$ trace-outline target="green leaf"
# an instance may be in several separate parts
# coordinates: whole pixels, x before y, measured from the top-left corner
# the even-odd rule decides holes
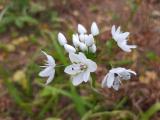
[[[27,23],[33,25],[39,24],[38,23],[38,21],[30,16],[28,15],[24,15],[26,16],[19,16],[15,21],[15,25],[16,23],[17,27],[22,28],[26,22]]]
[[[150,119],[156,112],[160,111],[160,103],[156,103],[150,107],[146,112],[142,114],[140,120],[150,120]]]
[[[42,93],[40,94],[43,96],[53,95],[54,96],[60,94],[66,96],[71,99],[74,103],[78,112],[82,117],[83,115],[86,111],[86,109],[84,108],[88,107],[92,107],[92,105],[80,97],[77,93],[75,88],[74,87],[73,85],[71,88],[71,93],[63,90],[61,89],[59,89],[55,87],[46,86]]]
[[[6,79],[5,82],[6,85],[8,89],[8,91],[11,96],[17,105],[19,105],[19,107],[26,111],[28,114],[32,115],[32,112],[31,107],[28,103],[24,102],[24,101],[21,96],[21,94],[18,89],[17,91],[17,88],[16,88],[11,80]]]
[[[156,60],[157,56],[154,52],[151,51],[146,53],[146,57],[151,60]]]

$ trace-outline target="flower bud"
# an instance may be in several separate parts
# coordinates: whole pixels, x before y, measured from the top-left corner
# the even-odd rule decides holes
[[[76,49],[72,46],[68,44],[65,44],[64,47],[66,51],[66,52],[71,53],[75,53],[76,51]]]
[[[78,30],[79,34],[85,34],[87,31],[85,27],[83,25],[79,24],[78,25]]]
[[[91,26],[91,32],[93,36],[95,36],[99,34],[99,30],[97,25],[96,22],[93,22]]]
[[[88,35],[85,37],[85,44],[89,47],[93,45],[94,43],[94,39],[92,34]]]
[[[80,34],[79,37],[80,41],[83,42],[85,41],[85,35],[84,34]]]
[[[79,48],[80,46],[80,50],[85,51],[89,50],[88,49],[86,45],[87,44],[85,44],[81,42],[80,41]]]
[[[89,46],[89,51],[93,53],[97,52],[96,51],[96,45],[94,43],[90,48]]]
[[[78,47],[80,43],[78,34],[73,34],[72,36],[72,40],[73,44],[76,48]]]
[[[61,46],[64,46],[67,42],[66,38],[65,37],[62,33],[58,33],[58,41]]]

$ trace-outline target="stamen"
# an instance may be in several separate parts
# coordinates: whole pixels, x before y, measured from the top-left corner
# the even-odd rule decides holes
[[[120,79],[119,78],[118,80],[120,83],[121,85],[122,83]]]
[[[39,66],[43,68],[44,68],[49,66]]]

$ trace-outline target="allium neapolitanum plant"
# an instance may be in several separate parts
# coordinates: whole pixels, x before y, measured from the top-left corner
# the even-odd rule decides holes
[[[90,74],[96,71],[97,70],[97,66],[96,62],[91,59],[87,58],[87,55],[91,53],[92,54],[96,54],[96,44],[94,38],[96,36],[100,33],[97,25],[94,21],[91,26],[91,32],[92,33],[88,34],[86,29],[83,25],[79,24],[78,25],[78,33],[73,34],[72,37],[73,46],[68,44],[66,38],[62,33],[58,33],[58,41],[60,45],[64,47],[65,50],[68,54],[71,64],[67,66],[64,70],[64,72],[70,76],[73,84],[75,86],[79,85],[84,82],[88,82],[88,81],[92,82],[92,79]],[[123,67],[120,67],[116,68],[112,68],[104,77],[101,84],[103,88],[105,87],[112,88],[116,90],[118,90],[122,81],[123,80],[127,80],[131,79],[131,74],[136,75],[136,72],[133,71],[129,69],[121,68]],[[120,26],[116,29],[115,25],[113,25],[111,30],[112,38],[116,41],[117,45],[124,51],[127,52],[131,52],[132,48],[136,48],[136,45],[128,45],[127,42],[129,34],[129,32],[122,32]],[[45,68],[39,73],[39,76],[44,77],[48,77],[46,84],[49,84],[54,79],[55,73],[55,68],[56,66],[54,58],[43,51],[42,51],[47,58],[46,64],[43,66],[41,66]]]

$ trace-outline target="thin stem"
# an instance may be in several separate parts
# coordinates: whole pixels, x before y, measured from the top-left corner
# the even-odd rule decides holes
[[[102,95],[101,92],[99,92],[93,85],[93,81],[91,77],[90,80],[90,85],[92,90],[97,93],[101,95]]]
[[[92,90],[103,97],[106,97],[105,94],[104,94],[93,86],[92,78],[90,78],[90,85]],[[98,87],[102,86],[98,84],[97,84]]]
[[[68,65],[56,65],[55,68],[58,67],[64,67]],[[43,65],[45,66],[39,66],[43,68],[50,66],[48,65]]]
[[[54,67],[66,67],[68,65],[57,65]]]
[[[122,111],[114,110],[116,111],[108,111],[100,112],[92,114],[93,115],[88,117],[91,118],[102,116],[105,116],[103,115],[108,116],[114,116],[118,114],[123,114],[128,115],[128,118],[130,116],[131,117],[135,120],[136,120],[137,116],[136,118],[136,115],[131,112],[126,110]]]

